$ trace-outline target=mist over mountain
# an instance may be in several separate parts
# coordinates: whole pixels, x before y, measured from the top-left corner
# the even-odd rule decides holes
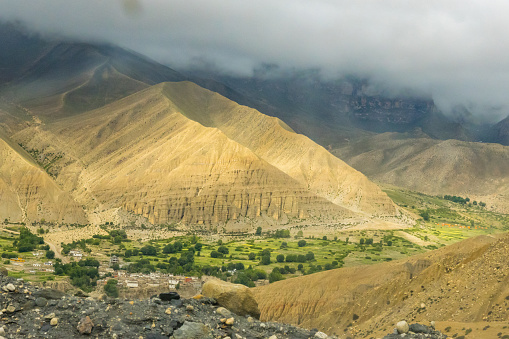
[[[448,114],[461,104],[484,122],[495,123],[508,116],[506,89],[508,85],[505,34],[509,25],[503,14],[509,7],[504,1],[471,1],[466,5],[460,1],[441,2],[437,1],[415,4],[400,0],[387,4],[374,1],[357,2],[343,1],[259,1],[249,4],[229,0],[152,2],[130,1],[103,2],[77,1],[71,6],[61,0],[53,0],[38,4],[27,1],[2,1],[0,18],[8,21],[19,20],[32,30],[48,35],[56,35],[77,41],[99,43],[109,42],[137,51],[171,67],[181,70],[191,70],[204,64],[223,74],[251,77],[260,65],[269,64],[290,70],[317,69],[324,79],[335,79],[351,74],[391,90],[395,93],[403,93],[408,89],[420,95],[427,95],[443,113]]]

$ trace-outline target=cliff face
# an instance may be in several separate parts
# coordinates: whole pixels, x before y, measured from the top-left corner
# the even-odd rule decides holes
[[[391,200],[363,175],[350,167],[304,136],[296,134],[280,120],[266,116],[191,83],[184,82],[157,85],[99,109],[45,125],[32,127],[16,134],[15,138],[28,149],[37,149],[42,155],[57,154],[62,155],[53,161],[51,168],[59,185],[72,193],[74,198],[90,210],[97,209],[121,208],[143,216],[155,224],[180,221],[186,224],[207,225],[245,219],[264,219],[278,222],[292,218],[368,218],[374,216],[397,216],[398,212]]]

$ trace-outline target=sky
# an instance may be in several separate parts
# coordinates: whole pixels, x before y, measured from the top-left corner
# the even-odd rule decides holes
[[[54,34],[84,41],[113,43],[131,49],[178,70],[182,70],[205,65],[213,65],[215,70],[231,74],[249,76],[255,68],[262,64],[275,64],[285,69],[319,69],[324,78],[334,78],[348,73],[369,78],[374,83],[391,89],[396,93],[405,90],[431,95],[439,107],[446,112],[456,105],[464,105],[474,113],[487,119],[496,120],[509,115],[509,19],[509,1],[501,0],[233,0],[0,0],[0,19],[6,21],[19,20],[32,29],[47,34]]]

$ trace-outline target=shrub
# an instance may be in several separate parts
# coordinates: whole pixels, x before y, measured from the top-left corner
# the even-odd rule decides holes
[[[300,240],[298,243],[298,247],[302,247],[306,246],[306,241],[304,240]]]

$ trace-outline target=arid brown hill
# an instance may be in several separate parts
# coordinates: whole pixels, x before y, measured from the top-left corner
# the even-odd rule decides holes
[[[390,184],[433,195],[454,195],[467,196],[472,200],[483,201],[487,203],[488,208],[493,208],[505,213],[509,212],[509,147],[496,144],[465,142],[450,139],[443,141],[423,137],[409,137],[403,134],[391,133],[385,133],[365,139],[332,152],[337,156],[375,181]]]
[[[30,220],[52,220],[71,223],[76,222],[82,223],[86,222],[86,217],[82,207],[76,203],[69,193],[62,190],[48,174],[18,145],[10,141],[0,130],[0,217],[2,222],[6,219],[15,222]]]
[[[431,321],[437,321],[440,330],[458,323],[460,328],[476,323],[480,329],[496,325],[500,321],[507,321],[509,317],[509,265],[507,258],[509,251],[509,233],[495,236],[479,236],[430,252],[406,259],[369,266],[361,266],[338,269],[290,279],[255,288],[254,292],[261,311],[261,319],[297,324],[306,327],[315,327],[329,334],[354,334],[356,338],[371,337],[391,332],[396,322],[402,320],[427,324]],[[488,338],[485,332],[475,333],[471,332],[474,338]]]
[[[13,139],[49,163],[47,170],[56,178],[56,182],[91,213],[111,209],[120,209],[141,215],[154,224],[182,221],[186,224],[208,225],[238,221],[279,223],[296,219],[317,218],[328,220],[361,219],[381,217],[399,217],[399,212],[391,200],[374,184],[361,174],[306,137],[295,133],[279,119],[266,116],[253,109],[239,105],[218,94],[189,82],[159,84],[95,110],[51,122],[34,123],[29,127],[13,135]]]

